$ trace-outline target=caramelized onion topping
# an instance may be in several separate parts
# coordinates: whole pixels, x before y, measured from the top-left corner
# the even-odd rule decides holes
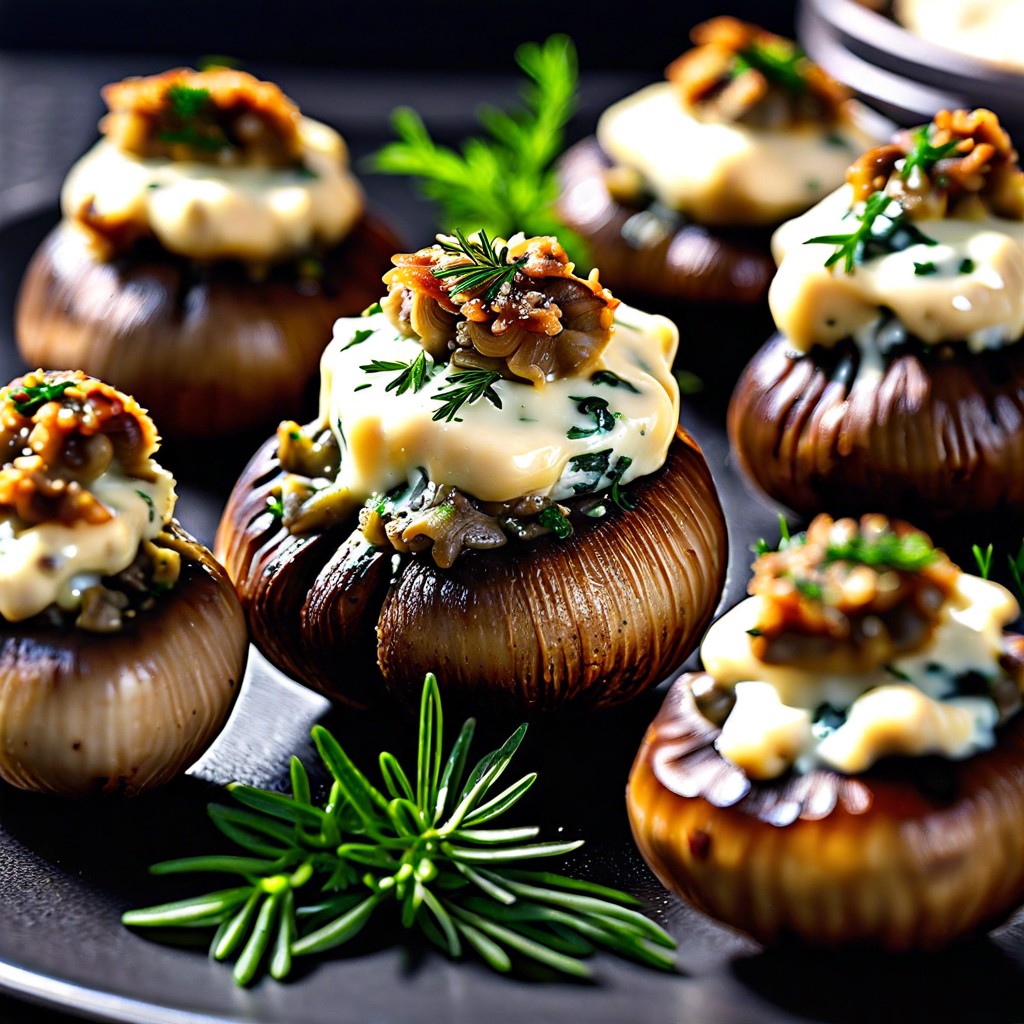
[[[944,553],[934,548],[928,536],[905,523],[874,514],[834,521],[829,515],[817,515],[805,533],[784,542],[779,551],[761,554],[754,563],[749,592],[763,599],[751,646],[755,655],[763,661],[805,663],[834,655],[837,645],[859,666],[877,666],[926,644],[942,618],[943,608],[955,585],[959,571]]]
[[[299,109],[272,83],[261,81],[244,72],[223,68],[197,72],[183,67],[152,76],[131,78],[106,86],[101,92],[110,112],[101,122],[100,129],[118,149],[143,157],[269,167],[298,166],[302,154],[298,134]]]
[[[110,512],[84,486],[106,471],[116,456],[124,473],[141,478],[150,478],[148,460],[159,444],[155,428],[146,411],[132,398],[81,372],[36,370],[14,381],[0,393],[0,453],[4,464],[0,471],[0,515],[15,515],[23,524],[88,522],[98,523],[110,520]]]
[[[849,91],[811,62],[793,42],[753,25],[728,16],[721,16],[697,25],[690,33],[695,46],[672,63],[665,72],[684,104],[706,120],[745,124],[761,128],[780,128],[809,123],[832,123],[841,119],[843,105],[850,97]]]
[[[577,276],[562,246],[553,237],[513,238],[491,278],[481,283],[468,283],[472,279],[457,272],[459,267],[473,268],[472,256],[454,251],[452,241],[442,236],[440,244],[392,258],[396,267],[383,277],[390,291],[382,306],[393,324],[407,335],[417,337],[436,361],[447,358],[456,366],[497,370],[505,377],[544,386],[545,381],[579,373],[598,358],[611,338],[614,311],[619,303],[600,283],[596,269],[586,280]]]
[[[970,111],[964,109],[939,111],[930,125],[899,132],[891,142],[868,151],[849,168],[846,178],[853,188],[853,202],[863,202],[875,192],[882,191],[898,200],[905,212],[918,219],[984,213],[1016,220],[1024,219],[1024,179],[1012,141],[992,111],[980,108]],[[938,159],[917,165],[908,173],[906,159],[925,144],[930,148],[930,153],[948,151]],[[981,202],[981,211],[971,205]]]

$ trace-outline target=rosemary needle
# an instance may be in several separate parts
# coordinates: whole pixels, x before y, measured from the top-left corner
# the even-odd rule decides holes
[[[313,802],[307,771],[297,758],[290,760],[291,796],[237,784],[228,789],[240,807],[210,805],[210,816],[216,827],[243,850],[245,855],[197,857],[159,863],[150,870],[158,874],[219,872],[240,876],[246,884],[123,914],[127,926],[213,929],[210,953],[217,961],[235,957],[234,978],[243,985],[256,980],[264,966],[275,979],[287,977],[295,957],[327,952],[354,939],[379,909],[391,904],[402,927],[416,928],[453,959],[472,953],[501,973],[530,960],[572,977],[589,977],[587,959],[598,947],[658,969],[673,969],[673,940],[658,926],[637,911],[638,901],[624,892],[550,872],[520,868],[521,862],[567,854],[583,841],[543,842],[536,827],[495,828],[492,823],[531,788],[537,776],[532,773],[495,792],[525,734],[525,725],[466,772],[475,723],[467,720],[446,757],[442,747],[443,715],[436,677],[427,675],[423,689],[415,776],[408,775],[395,756],[384,751],[378,759],[383,789],[374,785],[327,729],[313,727],[315,745],[334,782],[323,806]]]

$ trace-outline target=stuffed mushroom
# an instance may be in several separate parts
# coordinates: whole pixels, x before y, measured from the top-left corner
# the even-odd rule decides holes
[[[37,372],[24,375],[0,391],[0,744],[0,778],[20,788],[62,795],[118,792],[133,795],[171,779],[199,758],[223,726],[240,686],[248,648],[244,616],[224,569],[172,519],[175,497],[173,477],[152,459],[159,442],[151,419],[133,399],[81,372]]]
[[[679,392],[670,370],[679,335],[671,321],[621,305],[592,274],[580,279],[554,237],[494,239],[439,236],[439,244],[394,258],[385,300],[364,318],[339,321],[323,359],[320,418],[304,427],[286,421],[242,473],[222,520],[216,548],[238,588],[257,644],[277,666],[333,698],[359,707],[381,702],[386,692],[412,704],[425,670],[435,671],[450,695],[464,703],[532,712],[613,706],[657,682],[686,655],[710,616],[722,586],[726,537],[721,510],[707,466],[692,439],[678,428]]]
[[[63,221],[45,238],[27,270],[15,317],[19,350],[30,365],[81,367],[140,397],[169,436],[207,436],[265,421],[268,407],[296,402],[317,366],[325,334],[338,316],[356,314],[377,296],[379,276],[396,244],[391,232],[364,209],[362,192],[348,168],[346,144],[334,130],[302,115],[277,86],[223,67],[201,72],[178,69],[147,78],[131,78],[103,89],[109,112],[100,124],[104,138],[71,169],[62,192]]]

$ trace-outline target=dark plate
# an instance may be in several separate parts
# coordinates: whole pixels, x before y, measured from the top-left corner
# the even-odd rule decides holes
[[[249,991],[235,988],[228,969],[207,959],[204,950],[160,945],[119,925],[122,910],[195,893],[195,887],[148,877],[146,866],[161,859],[214,849],[217,837],[203,810],[228,780],[284,787],[290,752],[312,763],[309,727],[321,721],[363,760],[385,747],[408,757],[414,742],[408,723],[344,713],[281,675],[254,653],[240,701],[224,735],[188,776],[145,798],[130,803],[72,804],[0,788],[0,989],[97,1020],[155,1024],[286,1022],[298,1024],[555,1021],[783,1024],[801,1021],[1012,1021],[1024,1018],[1024,983],[1019,966],[1024,945],[1016,927],[941,956],[893,958],[780,949],[771,953],[711,922],[666,893],[643,864],[629,836],[622,795],[631,760],[666,686],[614,714],[532,726],[517,764],[540,772],[541,782],[523,816],[544,825],[547,836],[588,837],[589,843],[565,865],[570,872],[626,888],[642,897],[679,943],[677,975],[663,975],[599,955],[596,984],[537,983],[494,976],[475,963],[455,964],[414,941],[404,944],[389,932],[358,941],[345,956],[301,966],[288,984],[264,980]],[[735,339],[732,351],[722,345],[721,311],[699,318],[680,316],[685,362],[705,375],[712,386],[684,406],[683,421],[704,445],[730,520],[732,550],[727,605],[743,596],[750,543],[758,536],[778,536],[774,510],[746,490],[729,464],[723,424],[728,383],[755,339]],[[180,517],[186,526],[209,542],[228,488],[254,445],[243,439],[211,450],[168,445],[161,460],[180,478]],[[22,371],[10,334],[12,302],[24,264],[57,213],[47,205],[19,215],[9,205],[0,226],[0,379]],[[413,238],[428,236],[428,214],[408,197],[398,203]],[[477,753],[505,737],[484,720]]]

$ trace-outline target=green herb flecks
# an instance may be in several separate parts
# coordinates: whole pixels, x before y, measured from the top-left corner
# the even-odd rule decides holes
[[[367,373],[388,372],[398,370],[399,374],[386,385],[385,391],[389,392],[393,391],[399,396],[409,391],[417,392],[430,380],[430,370],[427,364],[427,355],[424,349],[410,362],[374,359],[371,363],[361,365],[360,369]]]
[[[975,268],[975,262],[969,257],[961,260],[957,270],[961,274],[969,274],[973,272]]]
[[[282,519],[284,515],[284,508],[281,496],[278,494],[267,497],[267,510],[274,519]]]
[[[432,269],[432,275],[445,281],[451,294],[482,298],[486,302],[491,302],[505,284],[510,284],[519,268],[528,257],[523,256],[513,262],[508,260],[508,245],[498,246],[489,237],[484,229],[480,229],[475,240],[470,240],[459,227],[454,232],[455,242],[442,238],[439,242],[440,247],[447,253],[464,257],[470,262]]]
[[[620,387],[632,393],[639,394],[640,390],[631,383],[612,371],[607,369],[600,370],[591,375],[590,382],[596,385],[603,385],[611,387]]]
[[[636,507],[636,501],[630,496],[620,490],[621,479],[632,463],[632,458],[621,455],[607,475],[611,482],[610,495],[614,504],[624,511],[633,511]]]
[[[904,181],[910,180],[915,170],[919,170],[925,174],[930,173],[936,163],[941,160],[955,155],[960,144],[961,139],[954,139],[937,147],[931,144],[932,125],[924,125],[913,134],[913,146],[900,167],[899,174]]]
[[[430,398],[445,403],[432,415],[432,420],[450,422],[455,419],[458,412],[464,405],[471,404],[484,398],[497,408],[502,408],[501,399],[492,386],[501,379],[501,374],[495,371],[473,369],[451,374],[448,379],[448,387]]]
[[[165,94],[170,106],[170,126],[161,131],[159,137],[162,142],[185,145],[192,148],[211,152],[230,147],[232,144],[215,118],[209,90],[176,83],[168,87]]]
[[[556,505],[543,510],[538,516],[538,522],[543,526],[549,529],[561,540],[567,539],[573,532],[573,528],[569,520]]]
[[[764,42],[756,42],[738,52],[733,65],[732,76],[736,77],[745,72],[752,69],[761,73],[767,81],[793,93],[803,93],[807,87],[806,79],[801,67],[806,61],[803,51],[786,39],[774,39]]]
[[[938,269],[935,263],[931,261],[919,262],[914,261],[914,272],[915,276],[928,276],[936,273]]]
[[[869,539],[857,534],[849,540],[841,543],[828,543],[825,554],[825,563],[844,561],[862,564],[872,567],[885,567],[904,572],[919,572],[937,560],[938,553],[924,534],[915,532],[900,535],[885,529]]]
[[[609,448],[598,452],[587,453],[571,458],[568,464],[570,471],[576,473],[585,473],[589,475],[588,481],[573,484],[573,492],[579,495],[589,494],[596,491],[602,478],[607,474],[613,449]]]
[[[883,192],[877,190],[865,201],[863,211],[855,217],[859,225],[851,232],[817,236],[807,239],[805,244],[835,244],[835,251],[825,260],[825,266],[830,267],[842,260],[844,272],[851,273],[855,266],[880,255],[901,251],[915,244],[936,245],[936,241],[923,233],[913,224],[897,202]]]
[[[17,412],[22,416],[32,416],[42,408],[48,402],[60,399],[64,392],[75,386],[76,381],[64,381],[53,384],[31,385],[7,392],[5,397],[12,402]]]
[[[613,429],[615,422],[615,416],[609,409],[607,400],[594,396],[586,397],[570,396],[570,400],[578,403],[577,408],[578,412],[592,418],[595,425],[589,428],[574,426],[566,433],[569,439],[582,439],[598,434],[608,433]]]
[[[156,864],[151,870],[160,875],[213,872],[236,876],[239,883],[201,896],[125,913],[121,920],[128,926],[214,930],[210,953],[217,960],[235,959],[234,976],[239,985],[253,982],[265,967],[278,980],[290,974],[294,958],[329,951],[355,938],[379,908],[391,908],[395,924],[417,929],[454,959],[472,952],[501,973],[529,960],[572,977],[588,977],[591,972],[584,959],[599,947],[659,969],[672,970],[672,938],[636,910],[637,901],[625,893],[546,871],[520,869],[521,862],[570,853],[581,841],[537,842],[537,827],[494,827],[492,821],[520,800],[537,778],[531,773],[496,793],[496,786],[524,737],[526,725],[466,772],[475,722],[468,720],[445,758],[442,707],[436,679],[428,674],[422,691],[416,773],[409,775],[390,752],[379,755],[381,786],[374,785],[327,730],[316,725],[312,737],[334,781],[324,805],[314,802],[309,776],[298,758],[291,758],[291,796],[235,783],[228,790],[239,806],[210,805],[209,814],[216,827],[243,850],[243,854],[193,857]]]
[[[529,78],[523,93],[525,104],[520,111],[507,112],[487,106],[478,116],[487,136],[469,139],[459,152],[434,142],[419,115],[409,108],[396,109],[391,120],[399,140],[385,146],[373,156],[372,167],[378,172],[414,176],[422,193],[440,207],[440,224],[470,231],[485,228],[492,237],[508,237],[520,230],[529,235],[556,234],[577,264],[587,264],[586,249],[581,239],[562,224],[554,209],[560,192],[552,164],[564,148],[565,128],[576,107],[577,57],[572,41],[566,35],[553,35],[542,44],[526,43],[516,50],[516,61]]]
[[[779,512],[778,517],[780,540],[774,549],[763,537],[757,539],[750,549],[756,557],[784,550],[794,541],[791,536],[789,526],[784,515]],[[803,533],[796,536],[800,542],[806,537]]]
[[[151,523],[155,522],[156,516],[155,504],[151,496],[146,492],[140,489],[135,489],[135,493],[148,505],[148,521]]]
[[[360,315],[362,317],[367,317],[378,314],[383,312],[380,302],[375,302],[370,305],[365,309],[364,309]]]
[[[1016,556],[1008,556],[1010,573],[1018,600],[1024,604],[1024,540],[1022,540],[1021,545]]]
[[[374,333],[374,329],[360,329],[355,331],[350,341],[343,346],[340,351],[345,351],[350,348],[362,343]]]

